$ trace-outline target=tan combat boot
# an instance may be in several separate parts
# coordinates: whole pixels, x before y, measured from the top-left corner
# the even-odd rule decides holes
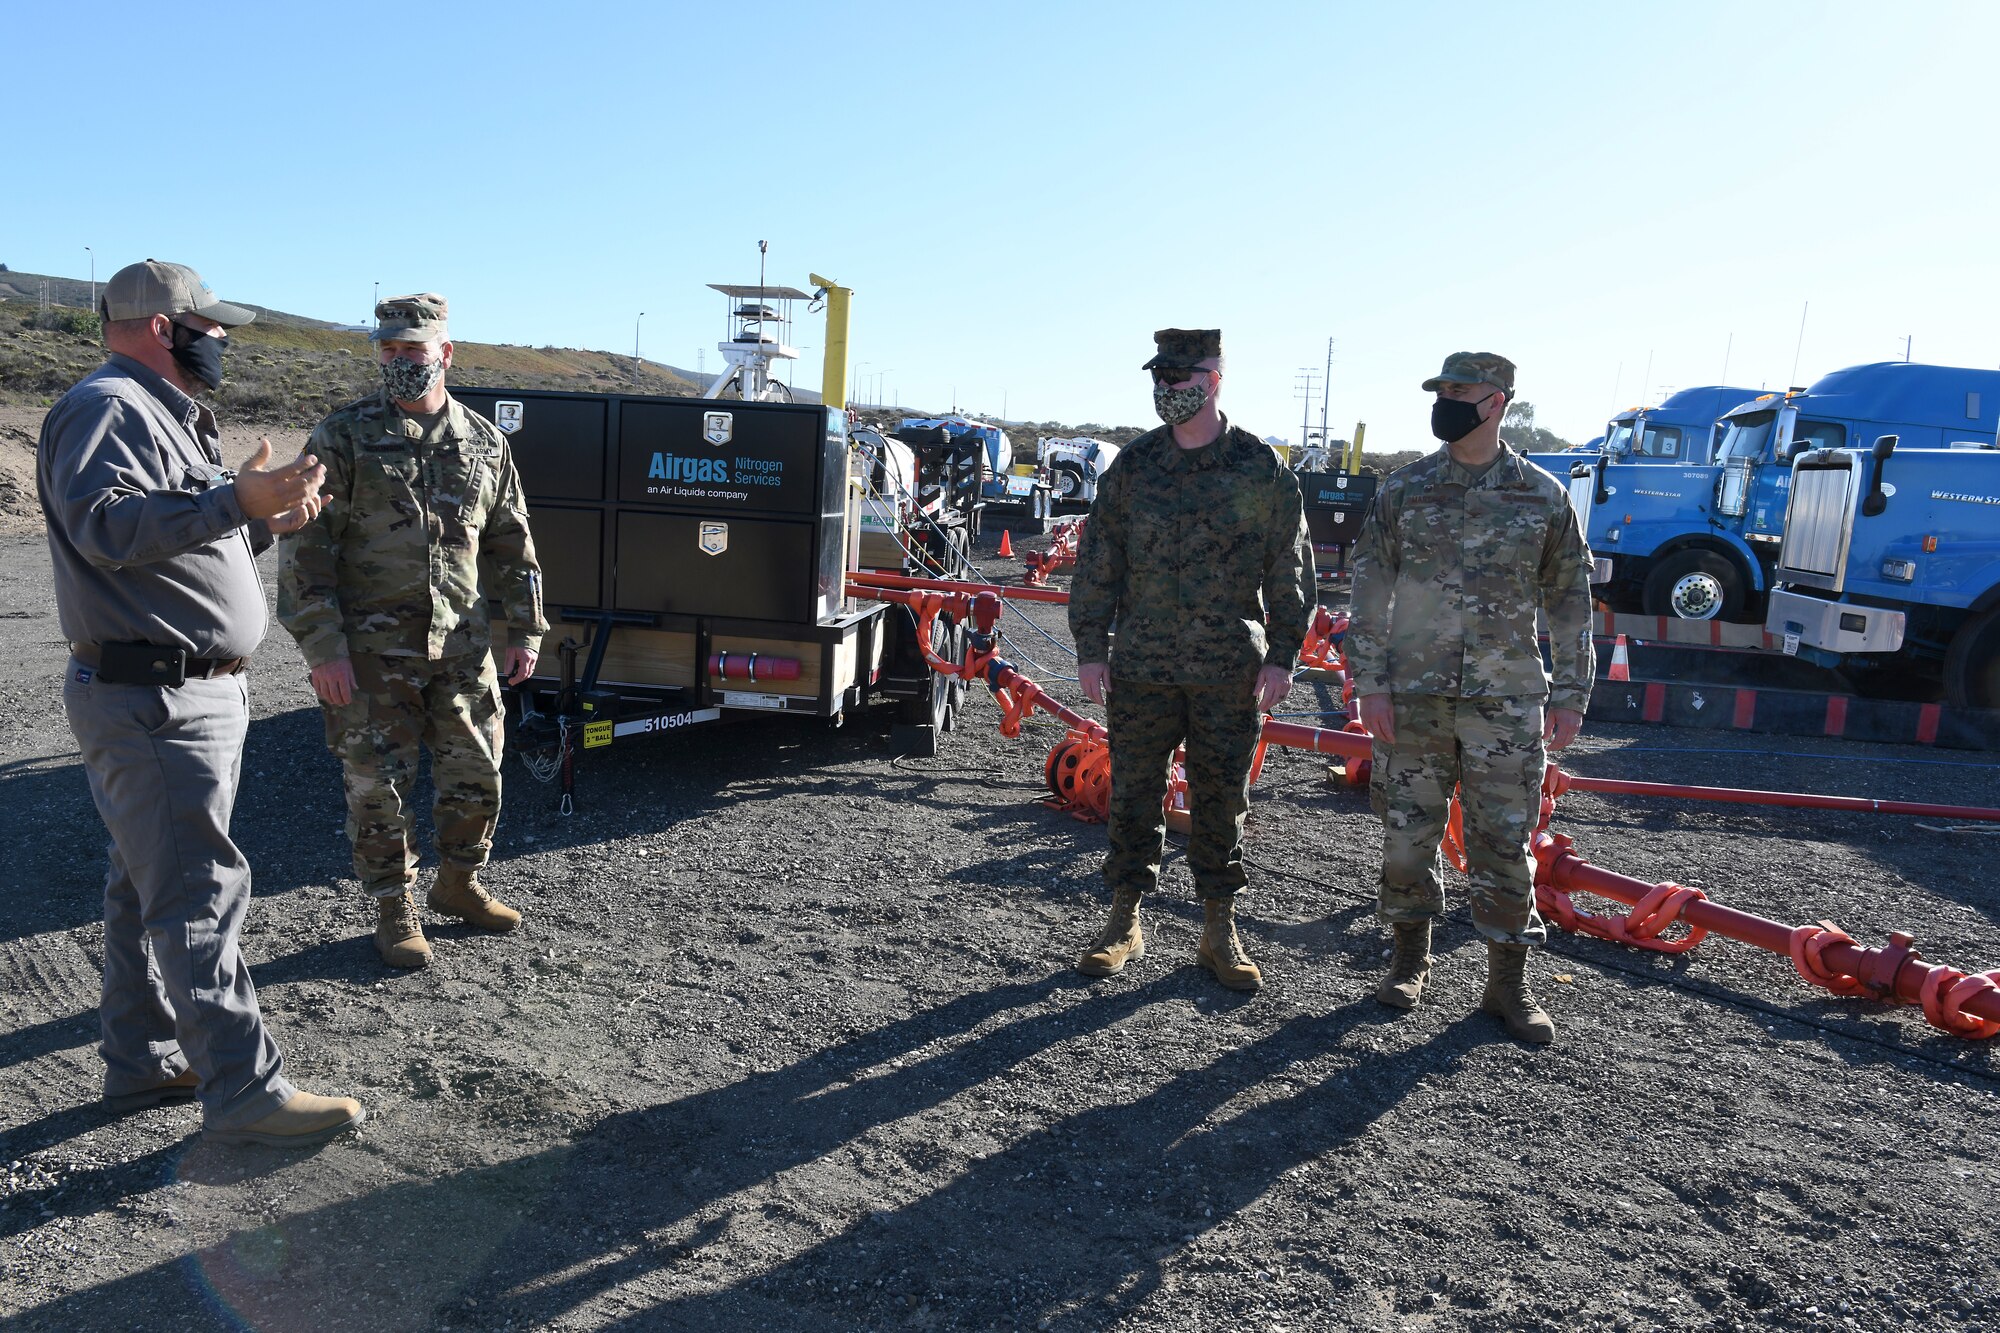
[[[477,868],[446,862],[441,865],[427,899],[430,910],[461,919],[478,929],[496,933],[511,931],[521,922],[521,913],[499,902],[477,880]]]
[[[1433,924],[1427,919],[1419,922],[1399,922],[1393,924],[1394,950],[1389,973],[1377,990],[1376,997],[1381,1004],[1408,1011],[1417,1006],[1427,979],[1432,958],[1429,951]]]
[[[303,1147],[318,1144],[362,1123],[367,1116],[359,1101],[345,1097],[327,1097],[296,1090],[284,1104],[261,1119],[239,1127],[204,1130],[204,1140],[222,1144],[259,1144],[278,1147]]]
[[[1528,947],[1488,941],[1489,971],[1481,1009],[1502,1019],[1509,1035],[1520,1041],[1541,1045],[1552,1042],[1555,1035],[1554,1023],[1529,990],[1525,975]]]
[[[1115,892],[1109,917],[1097,937],[1078,963],[1078,970],[1086,975],[1099,977],[1117,974],[1127,962],[1143,958],[1147,949],[1138,914],[1142,893],[1135,889],[1120,889]]]
[[[1220,983],[1233,990],[1254,991],[1261,987],[1261,972],[1245,953],[1236,932],[1233,917],[1234,896],[1204,898],[1205,923],[1198,948],[1198,960],[1213,972]]]
[[[431,960],[433,952],[423,934],[413,895],[406,890],[400,894],[378,897],[378,923],[374,936],[375,945],[383,961],[392,967],[415,968],[426,966]]]

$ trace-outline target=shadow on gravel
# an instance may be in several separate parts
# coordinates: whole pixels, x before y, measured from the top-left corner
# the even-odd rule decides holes
[[[871,1133],[1009,1073],[1039,1052],[1121,1022],[1182,990],[1171,977],[1045,1009],[1049,997],[1084,984],[1066,974],[967,995],[768,1073],[598,1122],[573,1144],[435,1181],[402,1184],[236,1234],[207,1250],[42,1306],[9,1326],[68,1329],[147,1321],[294,1327],[307,1312],[390,1306],[392,1323],[438,1327],[548,1327],[593,1301],[600,1317],[630,1312],[610,1327],[846,1327],[904,1321],[913,1314],[895,1293],[837,1286],[902,1265],[915,1286],[948,1300],[961,1323],[1026,1322],[1075,1305],[1062,1324],[1096,1328],[1133,1309],[1158,1287],[1162,1262],[1196,1237],[1254,1206],[1283,1173],[1352,1141],[1399,1104],[1417,1082],[1450,1074],[1473,1048],[1503,1039],[1474,1017],[1451,1024],[1420,1049],[1384,1049],[1355,1030],[1392,1021],[1370,1003],[1290,1021],[1266,1037],[1169,1076],[1129,1102],[1110,1094],[980,1160],[934,1193],[867,1213],[840,1232],[714,1290],[678,1299],[618,1288],[641,1282],[715,1282],[714,1264],[753,1255],[819,1222],[808,1198],[725,1201],[854,1144],[881,1145]],[[1308,1087],[1285,1073],[1296,1061],[1351,1051],[1336,1075]],[[1000,1018],[1001,1025],[949,1050],[893,1066],[906,1053]],[[1272,1083],[1295,1088],[1211,1125],[1211,1118],[1246,1092]],[[688,1225],[718,1204],[731,1211]],[[705,1252],[728,1235],[729,1255]]]

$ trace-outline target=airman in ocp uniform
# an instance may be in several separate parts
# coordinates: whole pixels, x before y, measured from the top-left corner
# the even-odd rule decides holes
[[[1220,331],[1168,329],[1155,333],[1156,355],[1141,367],[1153,374],[1155,409],[1166,424],[1129,443],[1104,475],[1082,537],[1068,611],[1084,694],[1107,709],[1113,781],[1104,878],[1114,897],[1108,921],[1078,963],[1085,975],[1109,976],[1146,951],[1138,910],[1143,893],[1157,886],[1165,834],[1163,806],[1172,756],[1185,739],[1191,826],[1188,859],[1206,919],[1196,957],[1229,989],[1256,990],[1262,974],[1244,950],[1234,924],[1235,897],[1247,884],[1241,853],[1250,769],[1264,711],[1286,696],[1314,602],[1315,578],[1299,483],[1261,439],[1224,419],[1217,406],[1224,368]]]
[[[1539,1044],[1553,1040],[1554,1024],[1529,990],[1525,972],[1527,954],[1546,934],[1534,904],[1530,840],[1536,826],[1547,749],[1566,746],[1580,729],[1595,674],[1589,595],[1590,554],[1563,484],[1500,441],[1499,430],[1516,381],[1514,363],[1493,353],[1454,353],[1422,388],[1435,392],[1431,428],[1444,447],[1390,475],[1380,487],[1354,552],[1351,626],[1344,644],[1362,721],[1375,738],[1371,798],[1385,826],[1379,915],[1394,928],[1392,969],[1376,994],[1383,1004],[1406,1009],[1417,1005],[1429,974],[1432,922],[1444,909],[1437,853],[1455,786],[1462,806],[1474,925],[1488,942],[1489,971],[1481,1008],[1500,1017],[1515,1038]],[[1537,636],[1537,609],[1547,614],[1552,673],[1544,668]]]
[[[439,872],[427,899],[431,909],[493,932],[511,930],[521,915],[492,896],[476,877],[489,857],[499,814],[503,716],[480,564],[487,557],[507,622],[504,671],[510,684],[530,677],[547,624],[522,487],[503,432],[449,396],[442,378],[452,359],[445,298],[427,293],[384,300],[376,308],[381,391],[336,410],[314,430],[309,447],[326,465],[332,506],[285,543],[277,614],[300,645],[325,713],[328,744],[343,763],[355,873],[379,905],[375,947],[390,966],[422,967],[431,957],[411,894],[417,861],[408,802],[422,743],[431,750]]]

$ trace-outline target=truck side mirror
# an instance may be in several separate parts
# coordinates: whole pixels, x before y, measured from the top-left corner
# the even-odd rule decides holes
[[[1900,437],[1891,434],[1879,436],[1872,447],[1873,466],[1869,490],[1861,506],[1863,516],[1871,517],[1879,515],[1885,510],[1888,498],[1883,489],[1883,473],[1887,462],[1896,449]]]
[[[1610,495],[1605,483],[1605,472],[1608,461],[1608,456],[1601,454],[1595,462],[1595,483],[1593,500],[1595,504],[1601,505],[1607,503]]]

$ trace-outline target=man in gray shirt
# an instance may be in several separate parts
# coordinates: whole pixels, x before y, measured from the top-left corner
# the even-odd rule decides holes
[[[219,301],[191,268],[149,260],[120,270],[105,286],[100,304],[109,358],[50,409],[39,442],[37,477],[53,562],[60,623],[73,651],[64,678],[64,705],[111,842],[105,895],[106,943],[100,1022],[106,1100],[120,1110],[200,1096],[207,1139],[289,1146],[320,1142],[362,1121],[359,1102],[298,1091],[282,1076],[283,1058],[264,1027],[237,937],[250,894],[250,867],[228,834],[248,718],[245,666],[263,636],[267,613],[254,554],[318,514],[324,471],[310,455],[272,468],[268,439],[240,475],[223,467],[215,416],[190,395],[220,386],[227,328],[248,323],[254,312]]]

